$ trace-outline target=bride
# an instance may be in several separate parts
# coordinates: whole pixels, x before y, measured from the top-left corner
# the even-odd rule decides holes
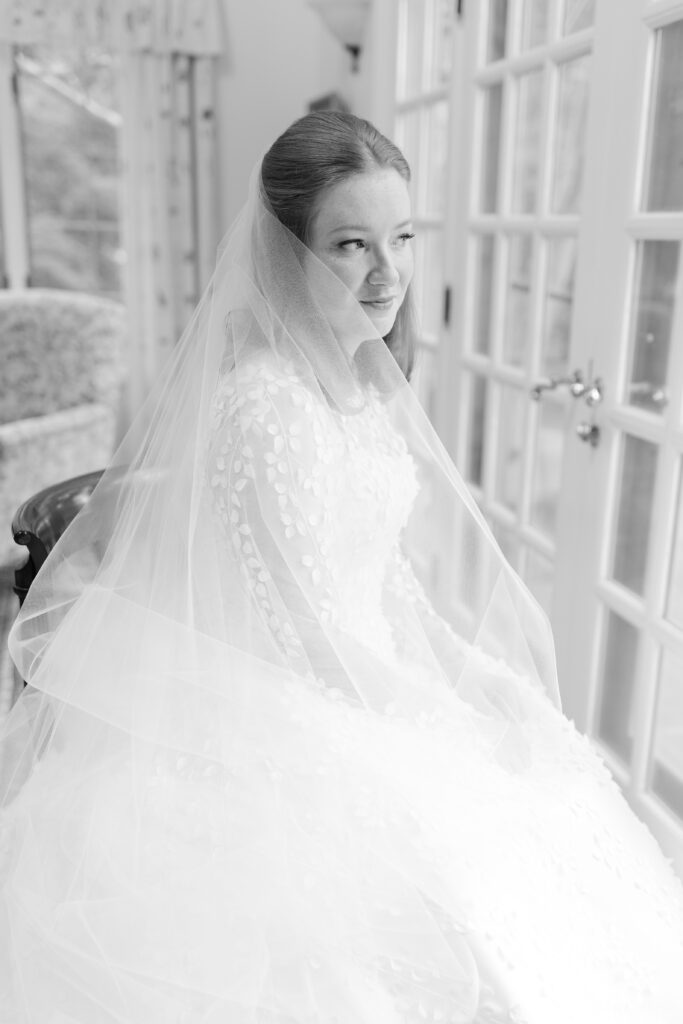
[[[11,633],[11,653],[29,685],[3,726],[0,830],[0,1022],[28,1024],[682,1024],[683,890],[651,835],[634,816],[598,756],[560,711],[552,642],[546,618],[507,564],[407,383],[413,361],[411,225],[407,165],[398,149],[365,121],[337,113],[315,113],[295,122],[272,146],[254,175],[247,204],[221,248],[214,277],[159,383],[92,497],[45,564]]]

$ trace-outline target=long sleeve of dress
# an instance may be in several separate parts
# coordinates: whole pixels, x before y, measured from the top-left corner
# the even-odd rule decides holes
[[[228,380],[219,389],[216,402],[216,419],[209,463],[210,483],[215,509],[223,525],[243,587],[250,592],[253,615],[260,620],[260,635],[267,634],[285,659],[305,674],[312,672],[317,677],[340,673],[331,638],[339,619],[340,598],[332,556],[332,486],[329,465],[335,457],[334,438],[330,436],[330,415],[294,373],[261,366],[252,369],[247,386],[242,380],[238,391]]]

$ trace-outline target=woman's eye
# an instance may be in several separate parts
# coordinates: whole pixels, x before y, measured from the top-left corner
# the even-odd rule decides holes
[[[358,251],[367,247],[365,239],[357,239],[348,239],[339,243],[339,248],[344,251]],[[397,236],[392,244],[397,247],[404,247],[409,241],[415,237],[414,233],[410,232],[404,232]]]

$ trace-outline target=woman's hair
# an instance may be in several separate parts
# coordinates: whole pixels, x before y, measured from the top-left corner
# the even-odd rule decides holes
[[[318,111],[305,116],[293,123],[273,144],[263,159],[261,170],[262,188],[276,218],[304,243],[308,244],[312,223],[324,193],[352,176],[376,169],[394,168],[407,183],[411,177],[409,165],[398,147],[383,135],[369,122],[350,114],[336,111]],[[407,378],[411,376],[415,355],[415,316],[410,285],[392,328],[384,340]]]

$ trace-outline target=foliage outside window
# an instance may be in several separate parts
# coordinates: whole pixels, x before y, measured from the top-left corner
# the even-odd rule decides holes
[[[15,67],[22,134],[23,168],[26,189],[31,285],[82,291],[119,298],[122,291],[121,272],[125,256],[121,247],[119,207],[119,115],[116,90],[116,58],[110,53],[88,47],[67,53],[34,46],[15,49]]]

